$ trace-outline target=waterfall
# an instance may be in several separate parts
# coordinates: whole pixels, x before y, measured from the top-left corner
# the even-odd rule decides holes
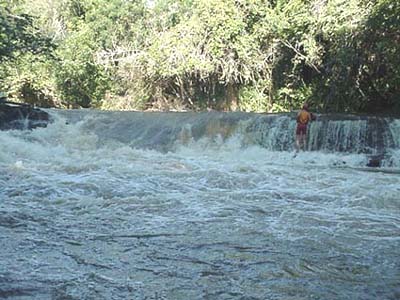
[[[103,112],[86,110],[74,111],[51,111],[49,112],[66,118],[68,123],[76,123],[80,121],[82,130],[96,134],[98,138],[98,143],[118,142],[139,149],[150,149],[165,152],[175,151],[180,146],[201,141],[203,145],[227,145],[228,141],[236,140],[234,146],[241,148],[253,146],[258,146],[269,151],[294,151],[296,113],[276,114],[259,114],[238,112],[234,113],[212,112],[189,112],[185,113],[171,112],[166,113],[156,112]],[[392,117],[362,116],[358,115],[332,114],[328,115],[318,115],[316,120],[309,125],[308,132],[307,150],[312,152],[335,153],[364,154],[377,160],[376,165],[384,161],[387,166],[393,164],[396,154],[400,147],[400,120]]]
[[[240,142],[242,146],[257,145],[272,151],[292,151],[294,147],[296,120],[295,122],[295,114],[267,114],[211,112],[199,113],[117,112],[60,111],[60,114],[67,118],[69,122],[77,122],[85,119],[82,129],[95,132],[102,140],[115,140],[137,148],[152,149],[163,151],[172,151],[177,144],[186,143],[190,140],[208,139],[211,141],[218,137],[223,142],[235,136]],[[307,151],[362,153],[374,155],[386,153],[391,150],[400,148],[400,119],[385,117],[363,116],[331,114],[333,115],[319,115],[316,120],[309,125]]]
[[[393,138],[393,143],[395,148],[398,149],[400,148],[400,119],[396,119],[389,123],[389,127],[390,133]]]
[[[52,120],[46,127],[0,130],[0,238],[3,242],[0,248],[0,295],[15,299],[175,299],[309,299],[311,294],[316,299],[397,299],[399,289],[400,167],[400,120],[373,116],[321,115],[309,127],[308,150],[294,154],[296,114],[265,114],[206,112],[174,113],[114,112],[87,110],[49,110]],[[373,157],[381,168],[370,168]]]

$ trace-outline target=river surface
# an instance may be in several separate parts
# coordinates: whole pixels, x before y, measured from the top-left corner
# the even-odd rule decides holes
[[[214,299],[350,299],[400,299],[400,177],[398,168],[366,168],[364,154],[313,151],[299,153],[295,158],[292,151],[272,151],[258,145],[245,145],[234,135],[226,139],[217,136],[177,141],[169,151],[135,147],[134,141],[128,143],[122,138],[113,138],[104,130],[95,130],[100,117],[95,114],[82,115],[65,120],[65,114],[53,112],[56,121],[47,127],[28,131],[0,131],[0,299],[74,300],[79,299],[166,299],[177,300]],[[118,132],[120,137],[138,129],[125,129]]]

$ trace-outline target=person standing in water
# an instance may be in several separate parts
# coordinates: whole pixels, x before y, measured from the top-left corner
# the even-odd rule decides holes
[[[297,116],[296,137],[296,153],[300,150],[305,150],[306,148],[307,134],[307,125],[312,121],[316,119],[316,117],[310,112],[309,111],[309,107],[308,103],[304,103],[302,108],[300,112],[299,112]]]

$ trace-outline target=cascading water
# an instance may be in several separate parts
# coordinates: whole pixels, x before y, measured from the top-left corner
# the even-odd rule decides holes
[[[265,115],[238,113],[155,113],[76,111],[50,111],[55,121],[46,127],[28,131],[0,131],[0,255],[0,298],[11,299],[291,299],[398,299],[400,295],[400,199],[399,149],[400,145],[400,119],[357,116],[320,116],[310,127],[307,151],[293,157],[295,115]],[[381,168],[366,168],[370,155],[381,155]]]
[[[236,140],[236,147],[245,148],[249,146],[258,146],[269,151],[289,152],[294,150],[295,115],[291,114],[281,115],[268,115],[237,113],[228,114],[224,113],[127,113],[115,112],[98,114],[92,120],[88,120],[84,126],[85,130],[95,132],[102,141],[116,140],[135,148],[146,149],[153,149],[165,152],[172,151],[190,141],[195,142],[202,140],[207,144],[214,145],[220,139],[222,144],[230,140]],[[374,157],[379,159],[379,165],[390,167],[400,166],[394,161],[392,154],[400,148],[399,144],[400,134],[396,126],[398,119],[347,115],[324,115],[318,117],[317,121],[311,123],[308,136],[308,151],[318,152],[320,154],[338,154],[342,156],[348,154],[360,154],[356,162],[351,163],[351,165],[358,164],[363,157],[362,166],[368,165],[368,158]],[[75,119],[79,116],[80,112],[76,112]]]

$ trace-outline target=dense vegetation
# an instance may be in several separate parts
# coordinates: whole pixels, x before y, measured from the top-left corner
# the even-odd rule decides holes
[[[91,107],[111,109],[212,109],[258,111],[283,111],[297,108],[305,100],[309,101],[321,112],[337,111],[360,112],[400,111],[400,1],[388,0],[149,0],[0,0],[0,89],[14,99],[43,106],[76,107]]]

